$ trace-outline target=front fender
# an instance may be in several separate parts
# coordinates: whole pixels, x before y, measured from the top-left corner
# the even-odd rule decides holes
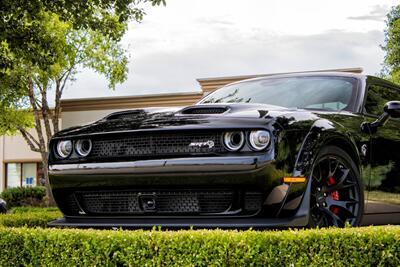
[[[285,138],[289,143],[289,140],[302,140],[302,142],[297,144],[292,142],[291,147],[292,160],[294,160],[292,176],[295,177],[307,177],[306,183],[301,183],[297,184],[293,183],[289,185],[289,187],[285,203],[282,205],[281,212],[295,212],[296,208],[300,205],[300,202],[309,201],[308,196],[304,195],[315,160],[322,147],[329,145],[335,145],[348,152],[355,162],[357,166],[359,166],[360,158],[357,148],[355,139],[347,129],[339,124],[326,119],[319,119],[314,122],[308,131],[287,131],[285,134]]]
[[[357,166],[359,166],[360,158],[356,143],[355,138],[345,127],[338,123],[324,119],[315,121],[304,139],[303,143],[297,154],[295,166],[293,174],[297,176],[310,174],[315,159],[322,147],[329,145],[335,145],[346,151],[353,159]]]

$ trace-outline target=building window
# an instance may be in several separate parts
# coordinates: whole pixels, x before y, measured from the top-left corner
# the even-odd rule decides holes
[[[23,186],[23,187],[41,185],[41,178],[40,174],[42,173],[40,169],[42,164],[36,163],[6,163],[6,188],[9,188]]]
[[[8,188],[21,186],[21,163],[8,163],[7,166],[6,170],[7,170],[6,180],[7,182],[6,187]]]

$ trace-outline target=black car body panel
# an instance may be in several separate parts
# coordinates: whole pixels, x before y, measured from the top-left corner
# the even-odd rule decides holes
[[[49,172],[54,198],[66,217],[50,224],[55,225],[98,227],[122,226],[140,227],[158,225],[173,227],[189,226],[210,227],[260,227],[305,226],[309,220],[308,215],[310,192],[308,179],[316,156],[322,147],[329,145],[340,147],[350,156],[359,169],[365,191],[388,191],[385,182],[388,178],[392,189],[389,197],[400,196],[399,152],[388,153],[386,159],[383,154],[378,160],[372,155],[382,150],[400,148],[400,139],[385,136],[385,131],[378,130],[375,135],[361,130],[361,125],[376,118],[365,115],[364,108],[367,87],[375,83],[382,83],[393,88],[398,88],[378,78],[355,74],[333,73],[291,74],[285,77],[344,77],[356,80],[351,102],[347,110],[335,111],[311,109],[287,108],[269,104],[235,103],[200,104],[184,108],[154,108],[117,112],[89,125],[67,129],[55,134],[50,143]],[[222,138],[226,131],[243,131],[247,137],[252,130],[265,130],[271,133],[271,141],[267,149],[254,151],[247,140],[239,152],[230,152],[223,144]],[[91,153],[86,157],[80,157],[74,150],[67,160],[57,156],[56,147],[59,141],[70,140],[74,143],[82,139],[90,139],[92,143]],[[400,221],[400,206],[396,199],[388,202],[371,200],[366,193],[366,214],[385,213],[385,207],[390,205],[389,212]],[[306,177],[306,183],[283,183],[283,177]],[[371,184],[371,170],[383,167],[387,172],[374,172],[374,184]],[[388,122],[392,132],[398,133],[397,120]],[[391,171],[389,178],[384,176]]]
[[[7,206],[6,201],[0,198],[0,213],[6,213],[7,211]]]

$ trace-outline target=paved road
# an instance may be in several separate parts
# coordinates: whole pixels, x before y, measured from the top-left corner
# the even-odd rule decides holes
[[[361,224],[365,226],[366,225],[373,225],[396,224],[400,224],[400,214],[399,205],[381,202],[372,202],[367,202],[365,211],[367,214],[365,215]],[[371,213],[377,213],[372,215]]]

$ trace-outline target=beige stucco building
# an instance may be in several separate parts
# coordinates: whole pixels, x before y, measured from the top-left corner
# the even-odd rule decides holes
[[[205,95],[227,84],[245,79],[265,76],[276,75],[277,74],[263,74],[259,75],[254,75],[214,78],[197,79],[201,89],[200,91],[189,93],[176,93],[153,95],[137,96],[107,97],[80,99],[70,99],[62,100],[61,105],[62,109],[61,120],[62,129],[91,122],[99,119],[112,112],[129,109],[148,107],[160,107],[183,106],[191,105],[197,102]],[[17,135],[15,136],[0,136],[0,192],[8,187],[39,185],[42,181],[41,160],[39,153],[32,152],[21,136]],[[363,72],[361,68],[350,68],[348,69],[339,69],[335,71],[355,72],[359,73]],[[34,134],[33,129],[30,133]]]

